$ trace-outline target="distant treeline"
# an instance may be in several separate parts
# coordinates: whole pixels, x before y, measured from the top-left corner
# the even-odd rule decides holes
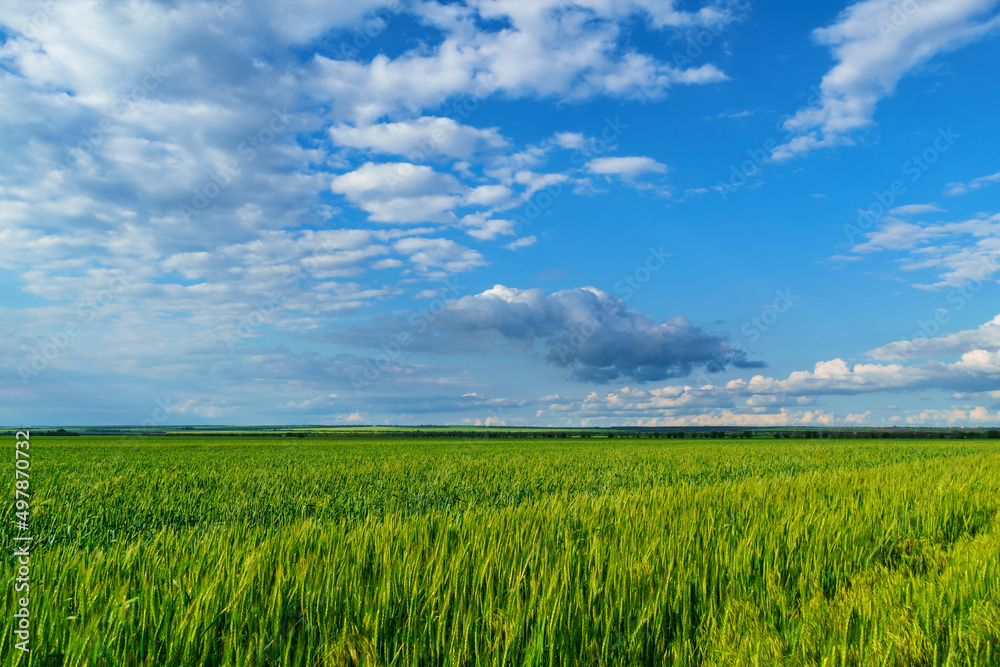
[[[9,431],[3,434],[7,436],[14,437],[17,432],[30,431],[30,436],[78,436],[82,434],[78,432],[69,431],[63,428],[58,428],[60,429],[50,430],[22,429]]]
[[[75,431],[60,428],[55,430],[32,430],[31,434],[37,436],[68,436],[91,435],[185,437],[222,437],[233,438],[256,437],[400,439],[432,438],[437,439],[461,438],[506,439],[567,439],[571,438],[644,439],[737,439],[764,438],[789,439],[911,439],[919,438],[940,439],[1000,439],[1000,429],[920,429],[898,428],[872,429],[832,429],[710,430],[672,430],[651,428],[637,429],[620,428],[577,430],[542,429],[528,430],[489,428],[468,431],[423,429],[382,431],[366,430],[314,431],[236,430],[224,433],[189,430],[184,433],[106,428]],[[4,434],[13,437],[17,431],[9,431]]]

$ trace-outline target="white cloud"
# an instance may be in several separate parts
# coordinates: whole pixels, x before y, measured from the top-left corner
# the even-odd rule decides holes
[[[371,268],[377,270],[381,270],[394,268],[398,268],[404,265],[402,261],[392,258],[379,260],[371,264]]]
[[[647,99],[660,97],[674,84],[698,85],[725,80],[725,74],[709,63],[683,70],[619,44],[623,25],[635,16],[643,16],[654,29],[726,23],[737,18],[723,9],[704,8],[694,13],[674,10],[674,3],[546,0],[528,3],[509,1],[471,2],[468,6],[422,3],[415,8],[423,20],[444,33],[444,39],[435,47],[416,49],[393,59],[380,54],[366,64],[317,56],[313,65],[319,87],[335,104],[335,115],[362,123],[401,113],[415,113],[438,106],[454,96],[473,95],[481,98],[497,91],[511,95],[581,99],[601,94],[628,98]],[[471,29],[479,21],[504,21],[509,27],[488,33]]]
[[[481,254],[473,250],[461,246],[453,241],[446,239],[404,238],[395,242],[394,247],[398,252],[408,255],[411,262],[427,273],[437,273],[436,269],[453,273],[465,271],[487,264]]]
[[[555,133],[553,139],[554,143],[564,149],[575,150],[582,148],[586,144],[586,139],[584,135],[580,133],[565,132]]]
[[[837,63],[822,79],[818,104],[800,110],[783,125],[792,138],[773,151],[773,159],[782,160],[820,148],[852,143],[855,132],[871,124],[876,105],[883,98],[893,93],[899,80],[910,71],[939,53],[956,48],[983,36],[1000,24],[1000,17],[991,14],[997,0],[928,0],[904,2],[897,0],[864,0],[845,9],[834,24],[814,31],[813,36],[817,42],[830,48]]]
[[[367,163],[355,170],[334,178],[331,184],[331,190],[369,213],[369,219],[375,222],[398,223],[447,222],[455,220],[452,210],[461,203],[465,188],[451,174],[442,174],[427,166],[408,163]]]
[[[866,425],[871,423],[871,417],[872,413],[869,409],[862,413],[852,413],[847,415],[844,419],[845,424],[851,424]]]
[[[473,188],[465,195],[465,202],[470,205],[489,206],[494,206],[508,202],[513,198],[513,193],[508,187],[501,185],[494,184],[492,185],[484,185]]]
[[[948,183],[944,194],[948,196],[955,196],[964,194],[972,190],[977,190],[987,185],[1000,181],[1000,171],[996,173],[974,179],[968,183],[954,182]]]
[[[270,20],[271,26],[280,37],[290,44],[301,44],[319,37],[332,28],[337,27],[343,28],[368,27],[379,21],[384,23],[393,20],[392,4],[382,0],[365,0],[333,3],[322,0],[293,0],[282,5],[282,11],[272,13]],[[247,16],[242,2],[222,2],[213,5],[213,13],[218,21],[234,21],[239,16]],[[366,23],[365,16],[374,11],[375,16]]]
[[[961,409],[933,409],[911,412],[905,417],[908,425],[946,425],[964,424],[984,422],[1000,423],[1000,412],[991,413],[987,408],[980,406],[969,410]]]
[[[959,222],[926,224],[903,222],[891,217],[886,218],[876,230],[864,234],[867,240],[854,246],[851,251],[861,254],[881,252],[906,252],[909,256],[900,262],[901,269],[908,272],[929,270],[937,273],[937,281],[929,283],[915,283],[914,286],[923,289],[939,289],[949,287],[961,287],[972,282],[981,283],[1000,271],[1000,213]]]
[[[460,124],[449,118],[425,116],[414,120],[354,127],[342,124],[334,125],[330,131],[331,137],[339,145],[380,153],[404,156],[411,162],[426,160],[440,155],[468,159],[480,152],[503,149],[509,142],[500,134],[497,128],[480,129]]]
[[[593,173],[603,175],[617,175],[632,178],[647,173],[666,173],[666,166],[649,157],[631,156],[629,157],[609,157],[593,159],[586,164],[586,168]]]
[[[749,380],[733,379],[722,385],[677,385],[647,390],[626,387],[601,395],[594,391],[582,400],[566,398],[540,399],[544,406],[537,416],[570,415],[577,419],[609,419],[622,423],[642,423],[675,425],[750,424],[771,425],[801,423],[832,424],[835,418],[834,414],[817,409],[802,411],[800,406],[809,404],[820,397],[934,389],[959,389],[974,393],[986,391],[1000,383],[1000,352],[973,350],[963,355],[959,361],[950,364],[934,361],[908,366],[897,364],[850,364],[840,359],[816,363],[812,371],[795,371],[784,380],[758,375]],[[972,412],[955,412],[954,417],[959,421],[995,419],[978,409]],[[869,422],[870,411],[845,417],[847,423]],[[940,418],[928,413],[912,417],[911,423],[926,423]]]
[[[1000,350],[1000,314],[992,320],[975,329],[961,331],[937,337],[916,337],[912,340],[893,342],[874,349],[866,353],[872,358],[882,361],[891,361],[934,356],[959,355],[978,350],[993,351]]]
[[[511,220],[492,218],[487,214],[470,214],[462,218],[459,224],[464,227],[469,235],[479,240],[493,240],[502,235],[514,235],[515,223]]]
[[[358,201],[374,195],[380,197],[391,195],[403,197],[446,194],[460,191],[460,184],[453,176],[437,172],[431,167],[404,162],[388,163],[378,163],[367,162],[353,171],[334,178],[331,185],[332,191]]]
[[[429,280],[487,265],[486,255],[443,237],[467,234],[478,241],[513,240],[513,223],[500,214],[545,186],[571,180],[544,165],[553,146],[579,151],[583,135],[566,132],[537,146],[513,147],[496,127],[477,128],[471,119],[487,96],[577,101],[599,95],[623,99],[660,99],[673,86],[720,82],[726,76],[710,62],[687,70],[637,51],[629,34],[642,21],[668,39],[687,27],[725,23],[736,18],[720,7],[680,11],[673,2],[584,0],[536,2],[408,3],[398,11],[429,28],[428,38],[397,57],[377,45],[365,55],[338,50],[355,39],[353,30],[398,20],[395,7],[373,0],[350,3],[292,0],[283,4],[137,1],[108,4],[62,0],[40,26],[24,23],[42,6],[19,1],[0,5],[0,91],[7,130],[0,137],[0,238],[11,275],[31,300],[46,299],[46,306],[3,311],[19,323],[0,342],[3,364],[17,366],[41,340],[76,317],[76,295],[100,294],[113,270],[123,269],[130,280],[68,352],[52,362],[41,385],[55,404],[81,377],[118,376],[130,401],[153,386],[182,387],[179,414],[257,416],[255,393],[288,396],[287,411],[356,412],[331,405],[324,386],[365,365],[359,359],[284,351],[282,335],[315,336],[332,321],[404,293],[421,293]],[[407,378],[434,372],[398,365],[385,372]],[[224,337],[245,326],[237,352],[227,350]],[[307,49],[321,39],[333,49],[311,58]],[[341,195],[343,210],[329,203],[330,192]],[[355,208],[367,214],[367,221],[355,222]],[[391,228],[425,222],[432,228]],[[510,244],[523,248],[531,236]]]
[[[515,250],[534,245],[537,241],[536,237],[532,235],[532,236],[523,237],[505,245],[504,247],[509,250]]]
[[[754,114],[754,112],[749,110],[743,110],[736,112],[720,112],[713,118],[720,119],[725,119],[736,120],[746,118]],[[710,120],[712,117],[708,117]]]
[[[944,212],[944,210],[933,204],[910,204],[893,208],[888,211],[889,215],[898,215],[907,216],[920,215],[929,213]]]

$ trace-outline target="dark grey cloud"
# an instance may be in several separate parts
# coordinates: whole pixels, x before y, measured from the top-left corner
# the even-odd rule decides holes
[[[347,337],[355,343],[396,338],[412,351],[445,352],[490,349],[505,341],[520,344],[527,349],[541,348],[546,361],[558,367],[568,369],[575,380],[602,383],[623,379],[644,382],[687,376],[698,366],[715,373],[728,366],[755,368],[766,366],[761,362],[747,360],[744,352],[733,347],[724,338],[694,326],[683,314],[660,321],[628,308],[625,302],[611,294],[591,287],[575,288],[546,295],[543,289],[517,289],[498,285],[484,292],[446,301],[441,308],[381,322],[377,337],[371,329],[350,332]]]

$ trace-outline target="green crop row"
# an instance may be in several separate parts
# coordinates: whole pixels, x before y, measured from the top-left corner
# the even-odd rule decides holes
[[[10,631],[0,638],[3,664],[151,666],[518,665],[1000,665],[1000,446],[991,441],[511,441],[377,442],[204,439],[112,440],[80,437],[32,441],[33,651],[28,657],[15,650]],[[10,619],[15,605],[13,562],[6,559],[3,613]]]

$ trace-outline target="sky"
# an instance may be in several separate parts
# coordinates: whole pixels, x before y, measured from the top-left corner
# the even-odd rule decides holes
[[[12,425],[171,424],[458,424],[567,426],[862,425],[984,426],[1000,424],[1000,97],[1000,0],[867,0],[857,3],[502,0],[452,2],[286,0],[16,1],[0,3],[0,423]]]

